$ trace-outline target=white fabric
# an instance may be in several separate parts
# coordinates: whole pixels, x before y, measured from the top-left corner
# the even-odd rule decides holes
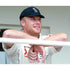
[[[29,62],[28,58],[24,56],[28,56],[26,55],[28,54],[24,55],[24,52],[25,54],[24,49],[26,48],[27,52],[29,51],[30,47],[30,45],[26,44],[16,44],[16,43],[11,47],[13,48],[7,49],[6,49],[4,44],[3,43],[3,47],[7,54],[7,64],[28,64]],[[54,47],[45,47],[46,55],[46,59],[45,63],[48,64],[52,63],[51,62],[51,58],[52,54],[56,53],[57,52]],[[40,36],[39,40],[40,39],[44,39],[45,37],[49,37],[47,36]],[[42,58],[39,52],[39,59],[42,60]],[[36,61],[35,65],[37,63],[38,64]],[[42,63],[41,61],[39,64]],[[26,47],[24,48],[25,45]]]

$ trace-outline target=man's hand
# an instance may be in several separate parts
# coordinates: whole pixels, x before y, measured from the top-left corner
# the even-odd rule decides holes
[[[37,45],[33,45],[35,46],[31,47],[28,53],[28,57],[30,62],[36,62],[34,61],[40,62],[38,55],[38,53],[41,53],[42,57],[42,63],[46,62],[45,61],[46,55],[45,48],[43,46]]]
[[[42,56],[42,63],[44,63],[46,58],[45,46],[44,48],[44,46],[36,45],[34,47],[34,51],[41,54]],[[39,58],[37,58],[37,62],[39,62]]]
[[[28,53],[28,58],[30,63],[34,63],[37,59],[38,57],[38,53],[36,52],[34,52],[34,47],[31,47]]]

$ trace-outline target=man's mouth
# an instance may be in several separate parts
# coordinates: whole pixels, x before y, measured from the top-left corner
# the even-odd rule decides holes
[[[34,26],[34,28],[39,29],[40,29],[40,26]]]

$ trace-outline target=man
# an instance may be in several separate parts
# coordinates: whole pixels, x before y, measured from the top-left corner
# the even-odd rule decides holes
[[[62,47],[60,46],[61,47],[56,46],[40,45],[26,44],[20,44],[14,43],[16,44],[10,43],[3,43],[3,47],[7,54],[7,63],[13,63],[13,64],[17,63],[15,64],[20,63],[20,64],[23,63],[21,64],[26,63],[40,63],[42,60],[42,63],[51,63],[51,58],[52,54],[57,52],[58,50],[59,52]],[[14,38],[18,39],[16,38],[23,39],[36,39],[34,40],[42,39],[46,41],[46,40],[59,41],[67,41],[67,35],[64,33],[59,33],[55,34],[50,37],[46,36],[43,36],[40,34],[41,30],[41,18],[45,18],[44,17],[37,8],[33,7],[29,7],[25,9],[24,9],[21,14],[20,17],[20,22],[22,27],[24,31],[23,33],[23,31],[13,30],[7,30],[4,32],[3,37],[10,38]]]

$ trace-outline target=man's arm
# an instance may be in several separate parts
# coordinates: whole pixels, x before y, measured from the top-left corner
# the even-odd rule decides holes
[[[67,34],[63,33],[57,33],[48,38],[43,39],[45,40],[56,41],[67,41],[68,39],[68,38]],[[58,51],[63,47],[59,46],[61,47],[56,46],[53,47]],[[49,45],[48,47],[50,47]],[[46,47],[46,46],[45,45],[45,47]]]
[[[3,37],[10,38],[23,39],[37,39],[37,38],[29,35],[21,31],[15,30],[6,30],[5,32],[4,30]],[[5,43],[6,49],[8,49],[12,47],[13,45],[13,43]]]

